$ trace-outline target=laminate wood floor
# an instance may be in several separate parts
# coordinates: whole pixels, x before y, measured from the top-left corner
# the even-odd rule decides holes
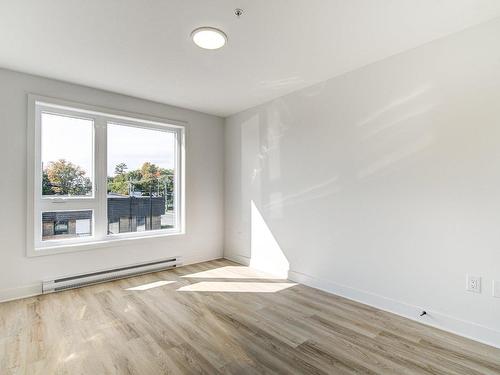
[[[103,284],[0,304],[0,374],[265,374],[500,374],[500,350],[459,337],[371,307],[285,280],[271,279],[260,273],[223,259]]]

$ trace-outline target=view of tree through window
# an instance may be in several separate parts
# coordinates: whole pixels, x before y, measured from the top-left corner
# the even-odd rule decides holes
[[[46,167],[42,171],[42,189],[43,195],[55,195],[74,196],[88,195],[92,192],[92,183],[90,178],[86,176],[86,171],[79,166],[72,163],[64,159],[58,159],[60,160],[48,162]]]
[[[85,198],[93,196],[93,182],[94,120],[50,113],[41,112],[41,183],[42,197],[47,198],[62,197]],[[93,212],[89,210],[49,210],[42,212],[42,241],[88,237],[92,235],[93,219]]]
[[[108,179],[107,183],[108,197],[108,233],[113,234],[175,228],[174,195],[174,175],[175,136],[172,132],[108,123]]]
[[[79,197],[92,195],[93,153],[93,120],[85,119],[47,113],[42,113],[41,117],[42,133],[42,196],[74,196]]]

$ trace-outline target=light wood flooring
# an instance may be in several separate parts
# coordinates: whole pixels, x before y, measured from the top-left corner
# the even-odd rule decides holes
[[[225,260],[217,260],[167,271],[41,296],[0,304],[0,374],[199,374],[454,374],[500,374],[500,350],[459,337],[356,302],[284,280],[277,280]]]

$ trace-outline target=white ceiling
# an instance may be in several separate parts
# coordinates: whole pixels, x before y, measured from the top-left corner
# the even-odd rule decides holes
[[[146,0],[0,0],[0,66],[12,69],[109,90],[214,114],[225,116],[365,65],[500,15],[500,0]],[[222,50],[206,51],[194,46],[189,37],[192,30],[201,26],[215,26],[227,32],[229,42]],[[239,20],[232,13],[237,6],[246,12]]]

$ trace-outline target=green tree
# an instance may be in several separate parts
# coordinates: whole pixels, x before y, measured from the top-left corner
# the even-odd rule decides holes
[[[54,195],[55,193],[52,189],[52,185],[48,177],[47,171],[43,169],[42,174],[43,172],[42,181],[42,194],[45,195]]]
[[[128,175],[127,173],[123,173],[117,175],[113,177],[108,177],[108,192],[111,192],[124,195],[128,195],[129,191],[129,186]]]
[[[45,195],[86,195],[92,191],[92,184],[90,178],[86,177],[86,172],[80,167],[64,159],[60,159],[53,162],[49,162],[46,169],[43,172],[42,189]]]
[[[128,168],[126,164],[127,163],[119,163],[119,164],[115,166],[115,175],[120,175],[125,174],[125,172]]]
[[[118,164],[115,168],[115,176],[108,176],[108,191],[119,194],[128,195],[130,189],[145,196],[149,196],[150,192],[154,196],[166,196],[167,204],[173,205],[173,178],[174,174],[173,170],[162,168],[153,163],[145,162],[139,169],[133,170],[127,172],[125,163]]]

